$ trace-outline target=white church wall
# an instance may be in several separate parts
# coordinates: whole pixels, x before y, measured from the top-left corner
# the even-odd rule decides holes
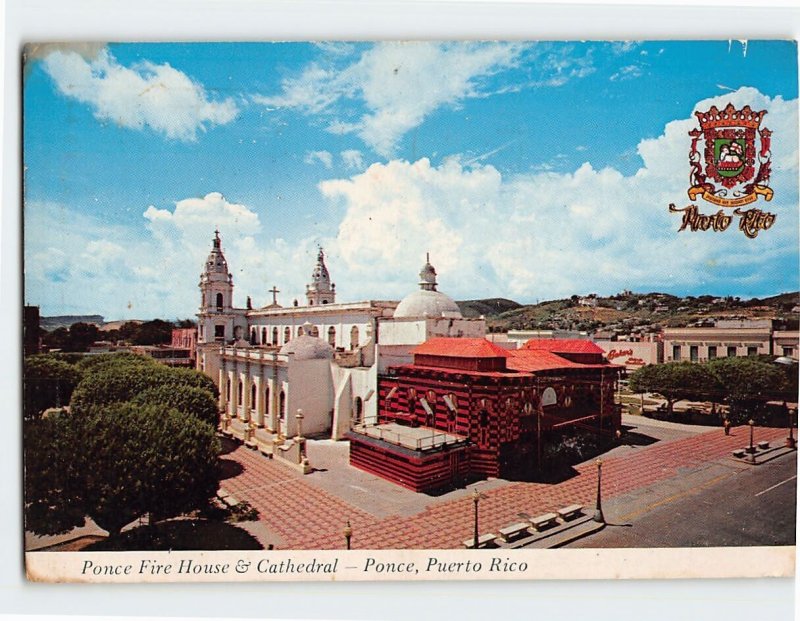
[[[335,388],[334,407],[331,436],[335,441],[343,438],[350,428],[353,401],[352,386],[352,369],[346,368],[342,368],[331,362],[331,374]]]
[[[414,361],[411,351],[416,345],[387,345],[381,344],[377,346],[377,353],[378,363],[376,366],[376,372],[380,374],[386,373],[388,367],[410,364]]]
[[[388,345],[411,344],[418,344],[426,341],[427,328],[425,319],[399,319],[395,320],[384,320],[379,323],[379,336],[378,341],[381,346]]]
[[[303,435],[311,435],[326,432],[331,429],[332,419],[332,412],[334,405],[334,390],[329,361],[324,359],[306,360],[293,360],[290,355],[288,366],[288,394],[286,419],[287,427],[287,435],[291,437],[297,433],[297,421],[296,416],[298,408],[303,410]]]
[[[427,338],[435,337],[478,338],[484,338],[486,334],[486,323],[484,319],[444,318],[427,318]]]

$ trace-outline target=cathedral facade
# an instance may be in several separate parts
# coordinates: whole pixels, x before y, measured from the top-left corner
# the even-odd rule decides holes
[[[221,238],[217,232],[200,278],[201,304],[198,315],[197,368],[212,377],[220,390],[220,405],[225,421],[247,426],[252,437],[266,442],[272,435],[287,437],[303,434],[343,438],[354,422],[377,420],[378,375],[390,365],[410,363],[412,348],[433,336],[483,336],[486,330],[484,319],[464,319],[454,301],[437,289],[436,271],[427,259],[420,273],[419,288],[400,301],[373,300],[339,303],[321,248],[306,289],[306,305],[279,306],[275,297],[270,305],[260,308],[243,308],[233,307],[233,279],[222,250]]]

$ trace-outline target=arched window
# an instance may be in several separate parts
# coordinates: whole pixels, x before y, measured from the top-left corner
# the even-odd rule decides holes
[[[298,337],[303,335],[304,334],[304,330],[302,326],[297,328],[297,335]]]
[[[359,339],[359,330],[357,326],[352,326],[350,333],[350,349],[353,350],[358,347]]]
[[[278,346],[278,331],[277,327],[274,327],[272,331],[272,345]]]
[[[216,296],[216,302],[217,310],[220,311],[223,309],[224,305],[224,301],[223,294],[221,293],[217,293]]]
[[[265,388],[264,397],[264,405],[265,403],[264,409],[266,414],[269,414],[271,409],[270,404],[270,390],[268,384]]]
[[[335,347],[336,337],[336,331],[335,329],[332,325],[328,330],[328,343],[333,347]]]
[[[251,331],[251,339],[250,341],[253,346],[257,343],[257,331],[254,327]]]
[[[231,395],[231,388],[230,381],[225,381],[226,395],[226,401],[230,401]]]
[[[252,411],[256,408],[257,394],[257,387],[255,383],[252,384],[251,391],[250,402],[249,406]]]
[[[286,411],[286,396],[284,391],[282,390],[279,396],[279,414],[280,420],[285,420]]]
[[[291,329],[287,326],[284,330],[284,343],[288,343],[291,339]]]
[[[489,415],[488,411],[484,409],[479,412],[478,419],[479,424],[481,428],[486,428],[489,424]]]
[[[267,344],[267,331],[266,327],[263,327],[261,331],[261,344]]]
[[[555,390],[551,387],[547,387],[542,394],[541,403],[542,407],[557,404],[557,396]]]
[[[355,402],[355,422],[360,423],[362,418],[363,410],[363,402],[360,397],[356,397]]]
[[[243,393],[243,382],[239,379],[238,386],[238,401],[239,405],[242,405]]]
[[[318,326],[313,325],[315,326],[311,326],[310,331],[310,336],[317,337],[319,337],[319,330]]]

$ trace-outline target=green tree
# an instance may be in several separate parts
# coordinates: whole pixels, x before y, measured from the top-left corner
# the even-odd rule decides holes
[[[785,372],[775,364],[755,357],[731,357],[714,359],[706,364],[710,371],[716,377],[725,401],[730,405],[731,417],[735,422],[741,422],[752,416],[760,416],[764,404],[769,400],[780,396],[787,386]]]
[[[674,402],[684,399],[713,399],[719,392],[719,385],[716,376],[710,372],[706,365],[696,364],[689,362],[671,362],[663,364],[649,365],[636,370],[629,378],[629,387],[634,393],[653,392],[662,395],[667,401],[667,410],[672,417]]]
[[[67,351],[71,348],[71,343],[68,329],[64,327],[59,327],[43,335],[42,340],[43,345],[48,349],[55,349],[63,351]]]
[[[207,391],[215,400],[218,396],[218,390],[209,377],[195,370],[173,368],[160,364],[149,358],[130,354],[114,354],[106,356],[96,356],[97,360],[87,361],[83,367],[85,376],[73,393],[70,406],[78,412],[94,406],[129,401],[144,390],[165,386],[190,386]]]
[[[65,533],[75,527],[84,526],[86,514],[84,500],[85,487],[82,483],[84,468],[82,460],[76,449],[81,440],[81,423],[62,410],[60,414],[25,421],[23,428],[24,485],[25,529],[41,535],[51,535]]]
[[[209,424],[172,409],[121,403],[96,407],[80,414],[59,416],[38,428],[37,438],[26,445],[26,471],[31,475],[32,468],[55,464],[45,475],[26,476],[26,528],[41,534],[63,531],[67,526],[79,523],[77,516],[87,515],[114,538],[126,524],[147,515],[155,522],[205,506],[218,487],[219,479],[218,464],[219,442]]]
[[[99,372],[112,367],[128,367],[134,365],[140,365],[153,366],[157,364],[155,360],[149,357],[137,354],[127,352],[100,354],[83,357],[77,364],[78,369],[87,374]]]
[[[79,322],[70,326],[69,333],[69,342],[68,351],[84,352],[88,351],[88,347],[93,343],[99,339],[99,330],[96,325]]]
[[[151,345],[167,343],[171,342],[172,331],[173,327],[172,323],[157,319],[154,320],[145,322],[139,325],[138,328],[132,338],[133,343],[139,345]]]
[[[64,406],[69,403],[73,390],[81,380],[82,374],[75,366],[51,355],[36,355],[25,358],[23,368],[23,412],[25,418],[32,418],[40,416],[42,412],[48,408]]]
[[[156,406],[162,409],[175,409],[189,416],[193,416],[213,427],[217,426],[219,413],[216,401],[209,391],[198,387],[187,385],[171,385],[167,384],[146,389],[139,393],[133,398],[132,403],[139,405],[149,405]]]

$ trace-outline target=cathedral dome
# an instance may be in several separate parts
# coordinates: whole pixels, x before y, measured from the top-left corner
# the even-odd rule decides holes
[[[311,324],[307,323],[304,327],[304,333],[291,340],[282,347],[279,351],[280,354],[293,354],[293,360],[332,359],[334,351],[332,346],[318,337],[314,337],[309,334],[312,328]]]
[[[462,318],[460,310],[454,300],[445,294],[434,290],[418,290],[406,296],[397,306],[394,313],[395,318],[443,317]]]
[[[455,301],[445,294],[436,290],[437,285],[435,268],[430,264],[429,257],[426,257],[426,262],[420,272],[420,290],[410,293],[397,306],[394,313],[395,318],[447,317],[452,318],[462,318],[461,312]]]

